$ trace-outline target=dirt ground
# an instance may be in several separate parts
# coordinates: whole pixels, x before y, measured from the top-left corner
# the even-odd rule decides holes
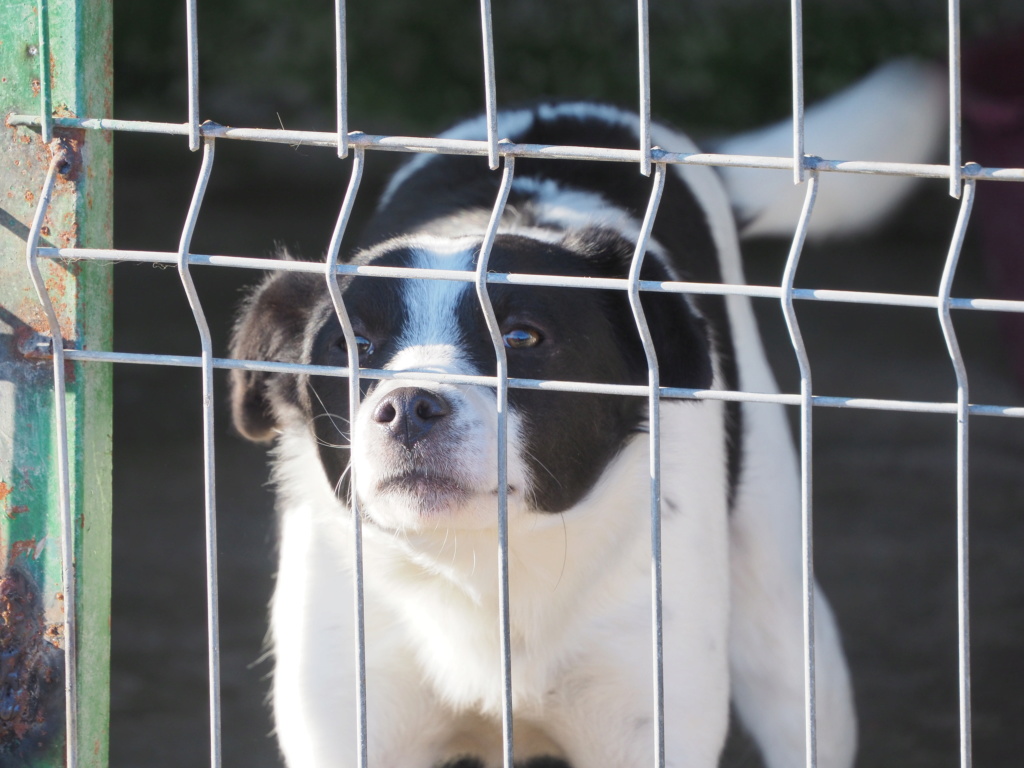
[[[853,673],[860,720],[860,767],[943,768],[958,765],[956,648],[955,427],[954,417],[821,408],[814,411],[816,557],[818,574],[838,616]],[[199,376],[196,370],[121,365],[115,368],[115,533],[111,763],[116,768],[204,765],[208,751]],[[971,418],[971,587],[975,764],[989,768],[1018,765],[1024,750],[1024,639],[1024,516],[1024,423],[1013,418]],[[269,664],[263,659],[266,607],[273,581],[274,517],[264,449],[238,439],[228,424],[223,374],[218,374],[216,401],[224,765],[258,768],[280,765],[265,701]],[[223,141],[192,251],[253,256],[269,254],[276,239],[317,258],[327,244],[349,167],[324,151],[279,147],[243,148]],[[933,311],[803,302],[797,307],[809,347],[817,394],[952,401],[956,384]],[[932,182],[876,237],[808,247],[797,279],[800,286],[935,294],[956,211],[941,182]],[[117,247],[174,251],[199,162],[177,139],[117,137]],[[199,354],[199,341],[174,270],[127,264],[116,267],[116,349],[123,351]],[[992,314],[959,312],[955,317],[969,367],[972,402],[1020,406],[1023,392],[1013,381]],[[259,275],[195,268],[220,356],[240,289]],[[777,304],[761,300],[757,306],[784,391],[796,391],[796,370]],[[778,283],[787,243],[763,242],[747,249],[750,282]],[[958,296],[991,296],[972,236],[953,292]],[[364,199],[371,199],[384,169],[397,158],[371,154]],[[753,747],[737,738],[729,749],[728,765],[758,766]]]

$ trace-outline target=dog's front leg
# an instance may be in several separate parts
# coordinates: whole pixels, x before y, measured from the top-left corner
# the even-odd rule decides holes
[[[582,768],[647,768],[655,763],[655,712],[648,637],[633,636],[620,649],[619,658],[612,659],[595,656],[576,666],[560,683],[552,716],[546,721],[553,737],[561,745],[571,766]],[[723,637],[715,661],[702,652],[697,664],[678,659],[670,652],[666,662],[665,714],[664,727],[667,766],[675,768],[713,768],[717,766],[728,722],[728,691],[727,664],[721,649],[725,642]]]
[[[280,566],[272,607],[272,639],[275,665],[272,690],[275,730],[289,768],[346,768],[357,764],[358,747],[354,601],[350,558],[351,541],[341,514],[301,506],[283,510],[280,552]],[[413,654],[395,621],[375,594],[366,594],[367,747],[370,764],[377,768],[434,768],[452,731],[451,717],[424,683]]]
[[[692,525],[701,527],[701,546],[667,551],[663,566],[664,735],[667,765],[676,768],[713,768],[717,766],[727,729],[729,705],[728,640],[728,569],[723,521],[711,515],[677,515],[665,523],[666,542],[677,544],[690,539]],[[631,568],[638,598],[586,632],[594,644],[581,648],[552,693],[552,736],[564,747],[570,765],[582,768],[647,768],[655,763],[655,718],[651,608],[649,597],[649,552]]]
[[[425,688],[406,648],[386,641],[367,653],[367,748],[369,764],[377,768],[433,768],[441,762],[454,728],[453,719],[447,709]],[[279,657],[274,679],[274,710],[280,744],[289,768],[345,768],[356,765],[359,746],[357,735],[357,698],[353,665],[342,663],[330,666],[319,664],[304,668]],[[351,643],[341,643],[336,661],[350,654]]]

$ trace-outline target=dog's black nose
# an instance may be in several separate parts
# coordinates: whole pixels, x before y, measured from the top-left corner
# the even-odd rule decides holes
[[[443,419],[450,414],[451,408],[448,402],[436,393],[417,388],[404,388],[391,391],[378,404],[373,413],[373,420],[388,430],[394,439],[398,440],[409,448],[422,439]]]

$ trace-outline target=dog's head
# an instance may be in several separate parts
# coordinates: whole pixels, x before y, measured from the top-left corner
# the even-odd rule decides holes
[[[451,525],[473,527],[494,525],[497,493],[497,423],[495,391],[488,386],[441,383],[416,376],[414,372],[494,376],[496,355],[473,286],[468,282],[347,276],[338,281],[356,333],[361,367],[404,373],[397,378],[361,378],[361,405],[350,423],[346,377],[232,371],[232,407],[236,427],[251,440],[268,440],[286,426],[302,426],[318,441],[320,459],[328,479],[342,498],[347,497],[350,462],[363,511],[372,522],[392,530]],[[508,482],[510,508],[554,513],[570,509],[588,494],[609,464],[646,425],[646,398],[512,388],[509,395]],[[646,385],[647,365],[625,291],[491,284],[488,290],[503,336],[510,378]],[[264,281],[245,303],[235,330],[231,353],[238,358],[347,367],[345,340],[322,276],[281,272]],[[506,234],[497,237],[489,264],[492,272],[622,278],[627,276],[634,245],[616,232],[595,228],[546,239]],[[642,300],[656,348],[663,386],[710,387],[712,370],[708,329],[682,295],[645,294]],[[391,240],[357,254],[355,263],[472,271],[481,246],[480,237],[408,236]],[[671,277],[655,257],[646,258],[643,279],[666,280]]]

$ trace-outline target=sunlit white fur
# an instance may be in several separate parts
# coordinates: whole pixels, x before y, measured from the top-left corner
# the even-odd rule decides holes
[[[522,758],[544,745],[546,754],[564,753],[574,766],[646,766],[652,755],[650,564],[646,440],[640,437],[625,450],[586,501],[562,516],[530,513],[510,500],[509,549],[513,686],[516,723],[530,739],[516,745]],[[400,533],[363,525],[370,747],[375,766],[427,767],[473,743],[497,765],[501,700],[496,567],[497,541],[495,527],[467,529],[444,526]],[[320,471],[314,445],[299,427],[281,437],[277,478],[283,490],[302,488],[286,506],[281,541],[281,568],[273,609],[276,666],[273,699],[279,739],[290,766],[349,765],[355,741],[351,520]],[[725,731],[728,712],[726,514],[722,492],[706,482],[725,466],[722,433],[711,430],[722,417],[717,403],[706,409],[674,404],[665,406],[663,461],[681,469],[665,477],[664,496],[679,508],[666,520],[663,536],[669,553],[663,569],[667,589],[665,618],[666,712],[671,766],[714,766]],[[714,436],[707,442],[684,439],[695,432]]]
[[[808,109],[805,116],[805,153],[832,160],[914,163],[936,162],[936,151],[949,124],[943,118],[948,96],[947,78],[941,66],[905,58],[880,67],[863,80]],[[861,232],[887,217],[897,199],[907,194],[915,179],[911,177],[824,173],[821,179],[817,210],[811,221],[807,236],[816,237]],[[792,172],[735,168],[719,169],[734,206],[745,223],[743,236],[790,236],[796,226],[804,189],[793,184]],[[787,119],[768,127],[734,136],[712,145],[711,150],[722,153],[790,157],[793,152],[792,119]]]

